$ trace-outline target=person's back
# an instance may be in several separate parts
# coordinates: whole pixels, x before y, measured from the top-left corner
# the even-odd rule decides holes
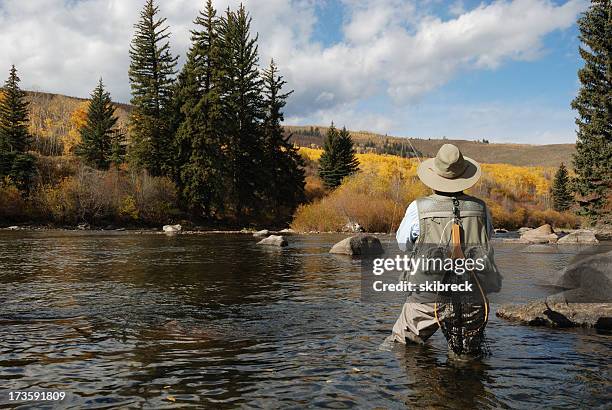
[[[413,256],[438,255],[436,257],[451,256],[453,247],[460,250],[461,258],[481,258],[488,263],[486,271],[473,274],[473,279],[476,284],[482,297],[480,302],[467,304],[486,311],[488,307],[485,294],[499,291],[501,278],[493,261],[493,252],[488,241],[493,233],[491,218],[484,201],[462,192],[474,185],[480,177],[480,166],[474,161],[468,158],[464,158],[458,148],[447,143],[440,150],[435,158],[424,161],[419,167],[418,175],[422,182],[434,190],[432,195],[418,199],[410,204],[396,235],[399,247],[404,251],[411,242]],[[439,294],[412,294],[402,308],[402,313],[393,327],[392,340],[403,343],[409,341],[422,343],[442,326]],[[414,283],[421,281],[440,282],[449,281],[449,275],[441,270],[435,273],[423,268],[410,280]],[[453,316],[451,311],[447,309],[448,317]]]

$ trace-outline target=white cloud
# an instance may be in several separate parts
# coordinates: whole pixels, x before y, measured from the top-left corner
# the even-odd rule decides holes
[[[386,95],[397,108],[408,107],[419,98],[446,83],[463,70],[476,69],[494,69],[509,60],[527,60],[537,58],[542,51],[542,38],[550,32],[570,27],[587,4],[585,0],[570,0],[559,6],[548,0],[528,0],[498,1],[465,11],[462,1],[457,2],[448,10],[456,16],[444,21],[415,1],[387,0],[342,0],[345,12],[342,39],[327,46],[312,40],[317,21],[317,2],[313,0],[246,0],[246,6],[252,14],[254,31],[259,32],[261,61],[264,66],[273,56],[295,92],[287,109],[290,118],[326,118],[332,113],[346,116],[345,122],[368,118],[382,128],[396,122],[381,114],[368,114],[354,108],[360,103],[374,96]],[[129,101],[129,84],[127,78],[129,41],[143,1],[115,0],[3,0],[0,4],[0,77],[13,62],[18,67],[24,87],[85,97],[95,85],[98,77],[102,76],[115,100]],[[171,45],[174,53],[183,55],[189,44],[189,31],[202,1],[182,0],[157,1],[172,29]],[[219,0],[214,3],[221,12],[229,5],[235,8],[239,0]]]

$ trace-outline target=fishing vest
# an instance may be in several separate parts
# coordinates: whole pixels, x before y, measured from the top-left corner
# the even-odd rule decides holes
[[[501,289],[501,276],[494,261],[493,249],[489,243],[486,206],[482,200],[465,194],[457,195],[458,218],[460,227],[461,246],[465,257],[475,259],[482,258],[486,268],[476,273],[486,293],[497,292]],[[416,203],[419,217],[419,228],[420,232],[413,251],[413,256],[446,257],[452,246],[451,240],[452,226],[455,219],[453,198],[436,194],[417,199]],[[422,270],[417,272],[416,281],[429,280],[442,280],[443,272]]]

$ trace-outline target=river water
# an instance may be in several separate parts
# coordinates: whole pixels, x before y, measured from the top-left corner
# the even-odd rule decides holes
[[[449,359],[444,338],[439,331],[425,347],[381,346],[400,310],[399,303],[364,303],[360,301],[360,261],[326,253],[342,235],[291,236],[288,249],[258,247],[251,235],[163,235],[120,232],[0,232],[0,407],[18,405],[8,397],[11,391],[65,391],[64,401],[37,405],[66,408],[91,407],[182,408],[190,406],[215,408],[240,407],[413,408],[417,407],[480,408],[522,408],[545,407],[570,408],[607,407],[611,402],[611,336],[585,330],[556,330],[518,326],[492,317],[486,331],[490,355],[479,361],[461,364]],[[518,258],[510,245],[498,243],[495,250],[508,290],[527,299],[542,296],[544,277],[563,267],[572,256],[567,254],[524,253]]]

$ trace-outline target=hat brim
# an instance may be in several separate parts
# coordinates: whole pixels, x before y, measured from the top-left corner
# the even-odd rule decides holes
[[[453,178],[445,178],[434,172],[434,158],[424,160],[419,166],[417,170],[417,174],[420,180],[427,186],[437,191],[448,193],[459,192],[469,189],[477,183],[481,176],[481,166],[471,158],[463,157],[469,163],[465,170],[460,176]]]

